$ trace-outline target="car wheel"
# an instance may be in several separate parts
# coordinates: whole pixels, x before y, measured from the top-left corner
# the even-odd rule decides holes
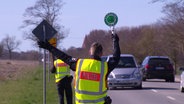
[[[175,82],[175,77],[173,75],[170,79],[170,82]]]
[[[166,78],[165,81],[168,82],[169,82],[169,78]]]
[[[173,75],[172,77],[166,78],[165,81],[168,82],[175,82],[175,77]]]
[[[180,91],[183,92],[184,92],[184,86],[183,88],[180,84]]]
[[[142,77],[144,78],[141,80],[146,81],[146,77]]]
[[[142,89],[142,85],[141,85],[136,88],[138,89]]]
[[[137,89],[142,89],[142,82],[140,85],[135,87]]]

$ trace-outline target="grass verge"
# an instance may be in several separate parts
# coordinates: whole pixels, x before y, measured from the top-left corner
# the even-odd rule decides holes
[[[41,66],[24,73],[21,75],[15,80],[0,80],[0,104],[42,104],[43,102],[43,69]],[[47,79],[47,96],[46,100],[48,104],[58,104],[58,97],[56,87],[54,80],[54,76],[52,75],[51,74],[49,82]]]

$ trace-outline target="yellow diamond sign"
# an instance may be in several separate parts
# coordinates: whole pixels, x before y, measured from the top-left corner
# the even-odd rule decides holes
[[[52,46],[56,47],[57,43],[57,39],[55,38],[51,38],[49,41],[49,42]]]

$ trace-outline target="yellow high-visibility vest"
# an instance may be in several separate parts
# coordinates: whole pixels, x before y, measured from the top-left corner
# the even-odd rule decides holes
[[[108,96],[107,95],[107,84],[106,77],[108,68],[107,67],[107,62],[102,62],[97,60],[91,59],[79,59],[77,63],[75,75],[75,94],[76,104],[104,104],[104,97]]]
[[[58,59],[54,61],[54,65],[56,69],[55,80],[56,83],[60,81],[60,80],[66,76],[69,76],[70,74],[70,72],[69,65],[68,65],[61,60],[59,59]]]

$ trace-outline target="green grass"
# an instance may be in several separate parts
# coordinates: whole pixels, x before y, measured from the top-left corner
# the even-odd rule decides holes
[[[0,104],[43,104],[43,68],[41,67],[37,67],[39,68],[33,69],[30,71],[23,74],[25,75],[20,75],[18,79],[12,80],[5,80],[1,81],[0,79]],[[46,96],[47,94],[46,100],[47,104],[58,104],[58,97],[54,78],[54,74],[50,76],[50,81],[48,81],[48,76],[47,79],[47,87]]]

